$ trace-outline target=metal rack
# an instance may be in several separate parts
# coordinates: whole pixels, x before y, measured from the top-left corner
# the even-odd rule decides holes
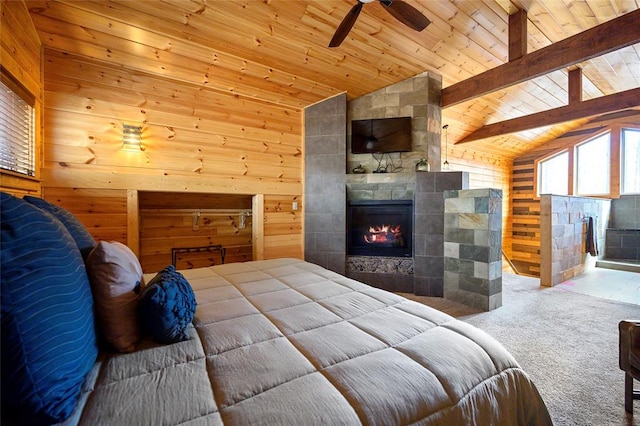
[[[219,251],[221,256],[221,263],[224,264],[225,263],[226,249],[221,245],[207,245],[209,246],[186,247],[172,248],[171,251],[172,260],[172,264],[175,268],[177,259],[177,255],[181,253],[197,253],[206,252]]]
[[[200,223],[199,223],[201,215],[224,217],[234,216],[238,216],[238,227],[243,230],[246,226],[246,219],[252,216],[252,211],[249,209],[141,209],[140,213],[149,214],[155,216],[163,216],[192,215],[193,219],[192,229],[196,230],[199,229]]]

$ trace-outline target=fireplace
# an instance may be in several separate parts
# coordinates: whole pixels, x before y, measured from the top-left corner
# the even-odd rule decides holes
[[[373,201],[368,200],[364,201],[350,201],[348,206],[347,223],[348,255],[371,256],[406,257],[412,257],[412,238],[413,204],[412,200],[395,200]]]

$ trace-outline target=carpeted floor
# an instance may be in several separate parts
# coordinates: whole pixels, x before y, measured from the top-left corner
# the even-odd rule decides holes
[[[624,375],[618,366],[618,322],[623,319],[640,319],[640,305],[617,302],[555,288],[539,287],[539,279],[509,274],[503,274],[503,307],[490,312],[484,312],[440,298],[423,297],[404,294],[402,295],[448,313],[484,330],[501,342],[514,356],[531,377],[545,401],[555,425],[590,425],[599,426],[640,425],[640,401],[635,401],[633,417],[625,413],[623,390]]]

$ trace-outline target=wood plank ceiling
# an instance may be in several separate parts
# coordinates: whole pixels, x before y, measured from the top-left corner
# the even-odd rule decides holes
[[[335,30],[356,0],[232,0],[218,1],[196,0],[26,1],[44,46],[61,54],[86,56],[145,72],[180,80],[211,90],[255,98],[300,109],[343,91],[352,99],[426,71],[437,72],[443,76],[444,88],[508,62],[508,17],[519,9],[527,12],[527,49],[529,53],[540,49],[640,8],[640,0],[467,0],[457,1],[405,0],[426,15],[433,22],[419,34],[396,21],[378,2],[365,4],[355,25],[340,47],[327,48]],[[442,124],[449,124],[448,141],[454,143],[485,125],[568,105],[568,70],[561,70],[444,109]],[[582,71],[582,99],[586,100],[640,87],[640,43],[578,64]],[[470,142],[468,148],[509,158],[513,158],[584,123],[584,119]],[[639,23],[625,31],[640,32]]]

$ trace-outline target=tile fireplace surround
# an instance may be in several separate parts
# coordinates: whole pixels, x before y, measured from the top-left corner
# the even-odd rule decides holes
[[[468,189],[468,174],[464,172],[409,173],[403,179],[399,176],[392,180],[390,176],[367,176],[347,175],[347,200],[405,197],[412,195],[414,206],[413,258],[391,257],[346,256],[346,275],[353,278],[386,290],[442,297],[486,310],[496,309],[502,305],[502,264],[501,249],[502,195],[499,189]]]
[[[447,298],[488,310],[501,305],[501,269],[491,265],[494,256],[501,251],[501,191],[492,189],[468,190],[468,172],[450,172],[345,173],[345,162],[347,158],[346,127],[346,95],[342,94],[305,109],[305,260],[342,274],[383,289]],[[348,200],[375,200],[414,200],[413,258],[395,258],[347,256],[346,218]],[[453,215],[445,215],[445,199],[467,198],[461,202],[453,202],[456,210]],[[497,230],[490,231],[488,227],[497,223]],[[485,211],[490,206],[494,209],[499,213]]]
[[[431,296],[442,297],[486,310],[497,308],[502,305],[501,232],[501,191],[494,189],[478,189],[468,190],[468,174],[464,172],[435,172],[431,173],[406,173],[390,175],[346,175],[346,201],[369,200],[401,200],[412,199],[414,204],[413,257],[356,256],[344,254],[345,272],[347,276],[386,290]]]
[[[432,173],[411,173],[346,175],[347,201],[368,199],[389,200],[414,199],[414,215],[413,239],[414,247],[412,259],[387,257],[346,256],[346,274],[353,278],[390,291],[410,292],[415,294],[442,297],[444,293],[444,191],[464,189],[468,187],[468,174],[461,172],[436,172]]]

